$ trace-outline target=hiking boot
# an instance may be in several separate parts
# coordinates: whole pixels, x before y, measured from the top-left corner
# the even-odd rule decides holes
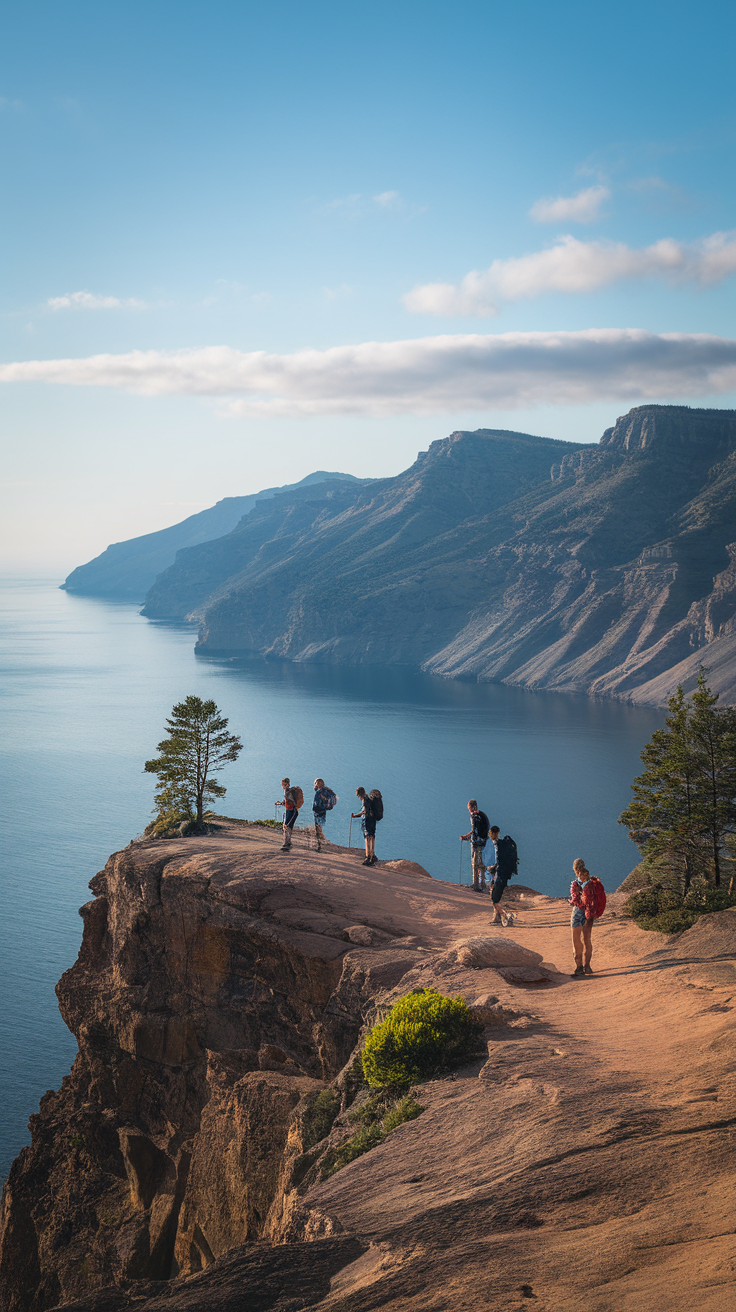
[[[586,964],[583,969],[585,975],[592,976],[594,972],[592,970],[590,964]]]
[[[371,866],[373,863],[370,857],[365,858],[362,863],[365,866]]]
[[[580,965],[571,973],[571,978],[582,978],[586,975],[583,967],[584,966]]]
[[[290,851],[291,849],[291,844],[283,844],[280,850],[283,851]]]

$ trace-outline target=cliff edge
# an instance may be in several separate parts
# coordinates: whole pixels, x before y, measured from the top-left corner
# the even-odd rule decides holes
[[[518,885],[509,894],[518,918],[510,931],[491,927],[489,900],[430,878],[410,861],[363,868],[358,854],[331,845],[319,855],[305,843],[284,855],[278,833],[225,822],[209,837],[130,844],[92,882],[79,958],[57,986],[62,1015],[79,1041],[79,1054],[60,1091],[47,1093],[4,1191],[0,1266],[3,1312],[41,1312],[61,1305],[77,1312],[237,1312],[367,1312],[371,1309],[539,1309],[649,1312],[652,1306],[722,1312],[733,1280],[733,1152],[736,1122],[734,1003],[736,996],[736,911],[705,917],[679,938],[644,933],[616,913],[617,897],[595,931],[594,978],[570,980],[568,906]],[[354,1060],[366,1028],[401,995],[429,984],[468,1001],[485,1025],[484,1052],[465,1068],[414,1089],[423,1113],[334,1174],[324,1166],[355,1131],[350,1108],[360,1104]]]

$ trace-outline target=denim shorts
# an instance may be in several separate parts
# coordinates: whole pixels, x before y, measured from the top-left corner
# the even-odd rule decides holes
[[[324,829],[327,817],[326,813],[322,814],[315,812],[313,813],[315,826],[318,826],[322,829]]]
[[[576,927],[581,928],[586,925],[586,918],[584,909],[578,907],[574,907],[572,912],[571,921],[571,927]],[[591,919],[587,922],[591,927],[595,922]]]

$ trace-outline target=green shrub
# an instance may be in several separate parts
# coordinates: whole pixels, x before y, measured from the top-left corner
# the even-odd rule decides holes
[[[670,934],[680,933],[692,927],[701,915],[724,910],[736,905],[736,896],[724,888],[717,889],[710,886],[705,879],[695,879],[684,897],[677,885],[672,882],[652,882],[636,893],[627,901],[625,908],[641,929]]]
[[[337,1148],[330,1149],[323,1159],[321,1168],[322,1178],[328,1178],[338,1170],[384,1141],[390,1133],[401,1125],[418,1117],[425,1109],[409,1095],[399,1099],[392,1098],[386,1090],[371,1097],[347,1117],[353,1123],[362,1122],[361,1126],[353,1136]]]
[[[303,1117],[303,1151],[307,1151],[328,1135],[340,1109],[340,1099],[331,1089],[325,1089],[316,1094],[309,1094]]]
[[[463,1000],[444,997],[435,989],[417,989],[395,1004],[386,1019],[371,1030],[366,1039],[362,1061],[365,1078],[370,1087],[405,1086],[416,1083],[461,1064],[478,1052],[483,1025],[470,1011]]]
[[[416,1118],[421,1114],[424,1108],[418,1104],[411,1095],[407,1095],[395,1104],[386,1114],[383,1121],[383,1129],[385,1134],[389,1133],[400,1125]]]

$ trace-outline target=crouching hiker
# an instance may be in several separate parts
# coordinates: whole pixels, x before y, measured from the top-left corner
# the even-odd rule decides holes
[[[314,789],[313,812],[317,852],[321,850],[321,844],[324,839],[324,829],[328,811],[334,807],[338,799],[334,791],[327,787],[323,779],[317,778],[314,782]]]
[[[592,929],[595,922],[603,913],[606,903],[605,891],[602,883],[598,878],[591,876],[582,858],[578,858],[573,862],[574,879],[571,885],[569,902],[573,908],[571,919],[572,943],[576,969],[571,973],[573,978],[593,974],[591,966],[592,952]]]
[[[473,890],[482,893],[485,889],[485,878],[486,868],[484,862],[484,850],[488,839],[490,822],[485,812],[479,809],[476,799],[471,799],[467,804],[471,819],[471,831],[460,836],[461,841],[471,841],[471,846]]]

